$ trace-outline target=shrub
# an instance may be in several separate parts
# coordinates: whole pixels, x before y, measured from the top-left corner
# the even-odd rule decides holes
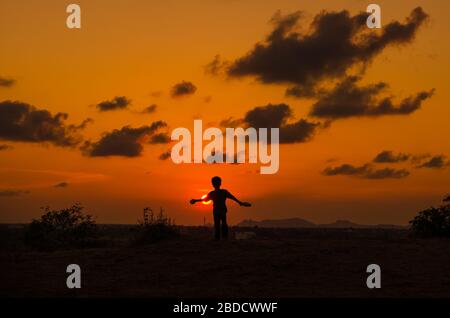
[[[450,202],[450,196],[448,196],[443,200],[445,203],[439,207],[432,207],[420,212],[414,219],[410,221],[411,227],[411,231],[414,236],[425,237],[450,237]]]
[[[151,243],[173,238],[179,236],[179,232],[173,220],[165,215],[162,208],[160,209],[160,213],[155,217],[152,210],[149,208],[144,208],[144,218],[142,221],[138,221],[139,227],[134,240],[135,245],[140,245],[144,244]]]
[[[34,219],[27,227],[25,231],[25,244],[35,248],[49,250],[65,248],[72,248],[89,247],[94,244],[94,240],[97,236],[98,232],[97,226],[91,215],[83,214],[83,207],[79,204],[72,205],[72,207],[60,210],[52,210],[48,207],[44,208],[45,213],[38,219]]]

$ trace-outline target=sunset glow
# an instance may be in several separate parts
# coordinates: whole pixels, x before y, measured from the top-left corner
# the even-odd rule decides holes
[[[208,201],[203,201],[201,202],[205,205],[207,205],[211,204],[212,201],[210,200]],[[207,196],[207,194],[203,195],[201,198],[202,200],[206,198]]]

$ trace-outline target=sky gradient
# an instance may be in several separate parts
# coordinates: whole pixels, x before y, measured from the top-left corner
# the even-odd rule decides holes
[[[0,0],[0,110],[2,127],[9,127],[7,109],[18,109],[19,105],[31,105],[50,114],[65,113],[67,117],[51,117],[58,133],[51,137],[30,138],[29,129],[37,129],[31,123],[11,132],[0,128],[0,222],[27,222],[40,215],[42,205],[60,209],[79,201],[102,223],[134,223],[147,205],[157,210],[161,205],[178,224],[202,224],[204,215],[211,222],[210,206],[190,206],[188,201],[209,192],[211,176],[221,175],[224,187],[241,200],[254,203],[250,210],[229,202],[229,222],[233,224],[247,218],[259,220],[298,217],[322,224],[344,218],[367,224],[393,223],[405,224],[421,209],[437,204],[449,192],[450,176],[450,129],[449,120],[450,44],[448,39],[450,4],[446,1],[378,1],[382,9],[382,30],[357,30],[352,41],[365,38],[351,50],[336,43],[336,49],[319,54],[309,47],[336,40],[318,29],[336,22],[326,15],[348,10],[338,21],[353,23],[368,4],[363,1],[121,1],[76,1],[81,6],[82,26],[81,30],[70,30],[65,26],[67,1],[18,1]],[[193,120],[199,118],[207,126],[220,128],[225,120],[235,120],[244,125],[252,124],[247,113],[258,107],[260,112],[267,111],[271,104],[275,113],[288,109],[274,125],[293,135],[293,141],[280,144],[280,171],[274,175],[260,175],[257,164],[177,165],[160,157],[174,145],[165,138],[176,127],[193,128]],[[393,21],[410,25],[411,36],[386,28]],[[121,149],[122,155],[107,155],[118,141],[126,143],[131,140],[131,152]],[[273,50],[295,69],[294,75],[281,72],[280,59],[272,57]],[[315,129],[306,132],[296,126],[302,118],[307,123],[321,123]],[[368,107],[343,113],[341,107],[353,103]],[[296,86],[303,96],[293,96],[285,91]],[[423,20],[412,12],[419,7],[426,16]],[[393,108],[386,108],[386,99],[392,102]],[[288,52],[300,51],[298,59]]]

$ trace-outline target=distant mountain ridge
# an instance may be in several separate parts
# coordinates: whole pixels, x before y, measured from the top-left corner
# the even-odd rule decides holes
[[[289,218],[287,219],[278,219],[270,220],[270,219],[258,221],[247,219],[240,222],[235,226],[242,227],[250,227],[273,228],[361,228],[361,229],[365,228],[370,229],[370,228],[393,229],[405,229],[409,227],[405,226],[388,224],[366,225],[359,224],[346,220],[338,220],[333,223],[327,224],[316,224],[307,220],[300,218]]]

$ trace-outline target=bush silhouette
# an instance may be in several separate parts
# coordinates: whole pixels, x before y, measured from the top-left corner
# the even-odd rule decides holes
[[[450,196],[448,196],[443,200],[444,204],[438,207],[432,207],[420,212],[414,219],[410,221],[411,227],[411,231],[414,236],[425,237],[450,237]]]
[[[92,216],[83,213],[83,206],[76,204],[71,207],[60,210],[52,210],[48,207],[44,208],[45,213],[38,219],[34,219],[27,227],[25,231],[25,243],[29,246],[40,249],[49,250],[65,248],[73,248],[88,247],[92,246],[98,233],[98,229]]]
[[[152,243],[172,238],[179,236],[179,232],[173,220],[165,215],[163,210],[161,207],[159,214],[155,216],[153,212],[150,208],[144,208],[143,216],[144,216],[143,220],[138,221],[139,225],[139,228],[135,237],[134,243],[137,245],[141,245],[149,243]]]

